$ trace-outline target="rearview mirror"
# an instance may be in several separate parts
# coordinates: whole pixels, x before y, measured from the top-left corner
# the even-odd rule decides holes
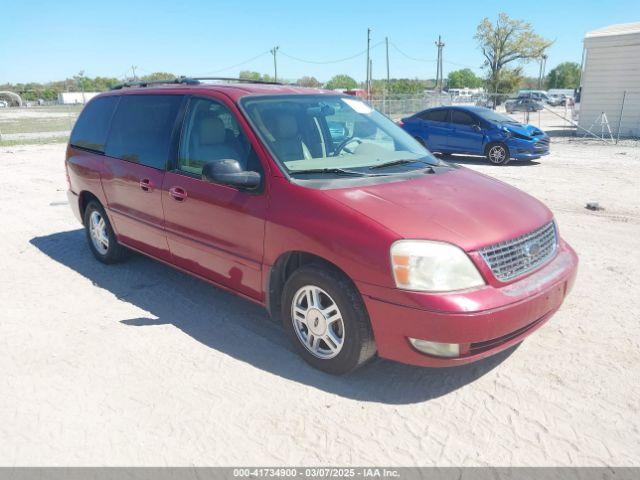
[[[203,166],[202,173],[202,179],[212,183],[230,186],[242,189],[255,189],[261,184],[261,176],[258,172],[243,170],[238,161],[233,159],[222,159],[224,160],[209,161]]]

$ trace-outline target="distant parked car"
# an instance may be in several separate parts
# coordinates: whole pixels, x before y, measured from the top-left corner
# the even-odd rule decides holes
[[[9,102],[4,101],[0,101],[0,108],[7,108],[9,106],[8,103]]]
[[[560,106],[565,104],[567,98],[566,95],[562,94],[556,94],[558,95],[551,94],[553,95],[549,95],[547,102],[549,106]]]
[[[517,98],[531,98],[542,103],[547,103],[549,99],[549,96],[547,92],[540,90],[520,90],[518,93]]]
[[[542,110],[544,108],[541,102],[530,97],[520,97],[515,99],[509,100],[505,103],[505,108],[507,113],[522,112],[534,112]]]
[[[443,154],[462,154],[483,155],[493,164],[504,165],[511,159],[531,159],[538,158],[549,153],[549,137],[542,131],[533,125],[523,125],[512,118],[489,109],[475,106],[453,106],[428,109],[402,119],[402,127],[417,140],[431,151]]]

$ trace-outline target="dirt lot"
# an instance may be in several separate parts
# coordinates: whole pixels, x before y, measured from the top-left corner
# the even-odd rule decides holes
[[[66,202],[62,144],[0,148],[0,226],[1,275],[0,280],[0,465],[272,465],[277,464],[504,465],[640,465],[640,253],[640,149],[563,141],[553,143],[553,154],[539,162],[492,167],[468,158],[456,161],[520,187],[545,201],[557,216],[562,235],[578,250],[582,263],[575,288],[558,315],[516,349],[474,365],[446,370],[426,370],[379,360],[352,375],[337,379],[310,369],[291,350],[278,327],[270,323],[262,309],[139,255],[124,264],[108,267],[95,262],[86,247],[83,235]],[[587,201],[598,201],[606,210],[594,213],[583,208]]]

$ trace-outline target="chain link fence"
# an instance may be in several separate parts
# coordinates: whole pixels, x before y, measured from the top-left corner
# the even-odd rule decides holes
[[[587,102],[582,106],[574,103],[573,99],[568,99],[555,105],[543,102],[519,102],[517,97],[500,94],[451,95],[445,92],[429,92],[419,95],[381,95],[373,96],[370,101],[371,105],[391,118],[397,120],[428,108],[455,105],[475,105],[494,109],[499,112],[507,114],[521,122],[534,125],[547,132],[550,136],[564,138],[574,141],[596,141],[612,144],[623,144],[631,146],[640,146],[640,92],[626,92],[622,93],[618,102],[609,100],[607,106],[598,108],[603,103]],[[591,103],[596,103],[592,109]]]
[[[569,101],[556,106],[538,102],[538,107],[530,111],[522,105],[517,105],[517,98],[499,94],[486,94],[454,95],[444,92],[426,92],[422,94],[375,95],[368,101],[372,106],[396,121],[428,108],[455,105],[476,105],[495,109],[499,112],[508,114],[520,122],[532,124],[547,132],[550,136],[562,138],[568,141],[592,141],[633,146],[640,146],[640,90],[623,92],[617,100],[611,100],[611,96],[607,97],[608,103],[595,102],[587,100],[580,105]],[[83,105],[31,105],[20,107],[0,106],[0,146],[35,143],[48,143],[66,140]]]
[[[64,105],[53,104],[49,105],[26,105],[19,107],[0,106],[0,146],[7,146],[52,143],[66,141],[83,105]]]

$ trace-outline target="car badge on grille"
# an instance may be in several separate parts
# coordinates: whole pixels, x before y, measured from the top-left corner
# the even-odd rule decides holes
[[[523,247],[523,252],[525,256],[529,258],[537,256],[540,252],[541,251],[541,247],[540,243],[536,240],[526,243]]]

